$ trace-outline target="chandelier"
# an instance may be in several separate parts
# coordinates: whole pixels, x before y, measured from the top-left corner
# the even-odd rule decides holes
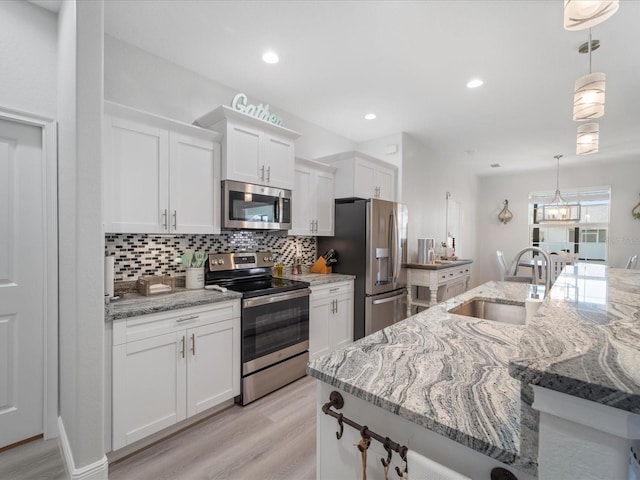
[[[551,202],[547,203],[542,206],[542,218],[540,219],[540,223],[547,222],[576,222],[580,220],[580,203],[568,203],[562,196],[559,189],[559,160],[563,155],[555,155],[554,157],[557,162],[557,184],[555,194]]]

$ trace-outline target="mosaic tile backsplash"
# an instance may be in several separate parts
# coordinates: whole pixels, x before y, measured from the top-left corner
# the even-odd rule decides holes
[[[316,237],[302,237],[288,236],[274,232],[234,231],[226,231],[219,235],[173,235],[169,236],[144,234],[105,234],[105,255],[115,254],[115,281],[129,281],[145,275],[184,275],[186,271],[178,259],[187,248],[204,251],[208,253],[220,253],[246,251],[271,251],[285,265],[292,265],[296,250],[296,245],[300,246],[303,264],[313,264],[316,259]]]

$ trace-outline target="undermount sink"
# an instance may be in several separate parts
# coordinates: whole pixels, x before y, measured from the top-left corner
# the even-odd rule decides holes
[[[490,320],[498,322],[519,325],[525,325],[525,309],[524,304],[519,304],[501,303],[503,302],[475,298],[463,304],[448,310],[449,313]]]

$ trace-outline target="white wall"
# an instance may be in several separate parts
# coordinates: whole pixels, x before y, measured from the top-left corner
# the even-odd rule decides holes
[[[460,202],[462,206],[462,218],[461,237],[456,239],[456,254],[461,258],[470,258],[476,261],[476,210],[477,178],[473,175],[460,170],[454,171],[449,169],[446,161],[437,158],[433,152],[406,132],[403,136],[403,202],[408,205],[410,219],[408,237],[408,261],[417,261],[417,238],[434,238],[437,245],[446,238],[446,192],[451,192],[451,199]],[[472,267],[472,285],[477,284],[476,263]]]
[[[479,283],[499,278],[495,254],[496,250],[503,250],[508,261],[521,249],[529,245],[527,212],[528,206],[528,195],[529,191],[555,190],[556,182],[556,169],[552,168],[547,170],[538,170],[480,178],[477,206],[478,228],[478,247],[476,265]],[[610,161],[600,164],[590,164],[584,167],[576,166],[560,166],[560,189],[607,185],[611,185],[611,211],[608,249],[609,253],[608,264],[612,266],[623,267],[630,255],[640,253],[640,221],[631,217],[631,209],[638,203],[640,190],[640,158],[629,161]],[[509,199],[509,208],[514,215],[513,221],[505,225],[500,223],[497,218],[505,199]]]
[[[103,409],[104,369],[104,324],[103,269],[104,235],[102,231],[101,176],[103,84],[102,53],[103,1],[82,2],[64,1],[58,16],[59,48],[58,66],[59,78],[58,107],[59,137],[59,250],[60,416],[62,443],[68,470],[73,478],[106,478],[107,466],[103,439],[104,419]]]
[[[56,62],[57,40],[57,19],[55,14],[22,0],[2,0],[0,4],[0,105],[12,109],[33,113],[55,119],[56,109]]]
[[[191,124],[196,118],[224,104],[229,105],[237,90],[208,79],[171,62],[107,35],[105,39],[105,99]],[[283,118],[285,127],[303,134],[296,142],[296,155],[311,159],[355,149],[356,143],[271,105],[270,110]],[[271,103],[267,100],[251,96],[251,92],[243,92],[247,94],[251,103]]]

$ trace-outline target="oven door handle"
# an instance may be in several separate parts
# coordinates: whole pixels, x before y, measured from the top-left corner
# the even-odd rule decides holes
[[[311,290],[307,288],[286,292],[280,294],[268,295],[247,299],[243,300],[243,308],[249,308],[293,299],[308,296],[311,294]]]

